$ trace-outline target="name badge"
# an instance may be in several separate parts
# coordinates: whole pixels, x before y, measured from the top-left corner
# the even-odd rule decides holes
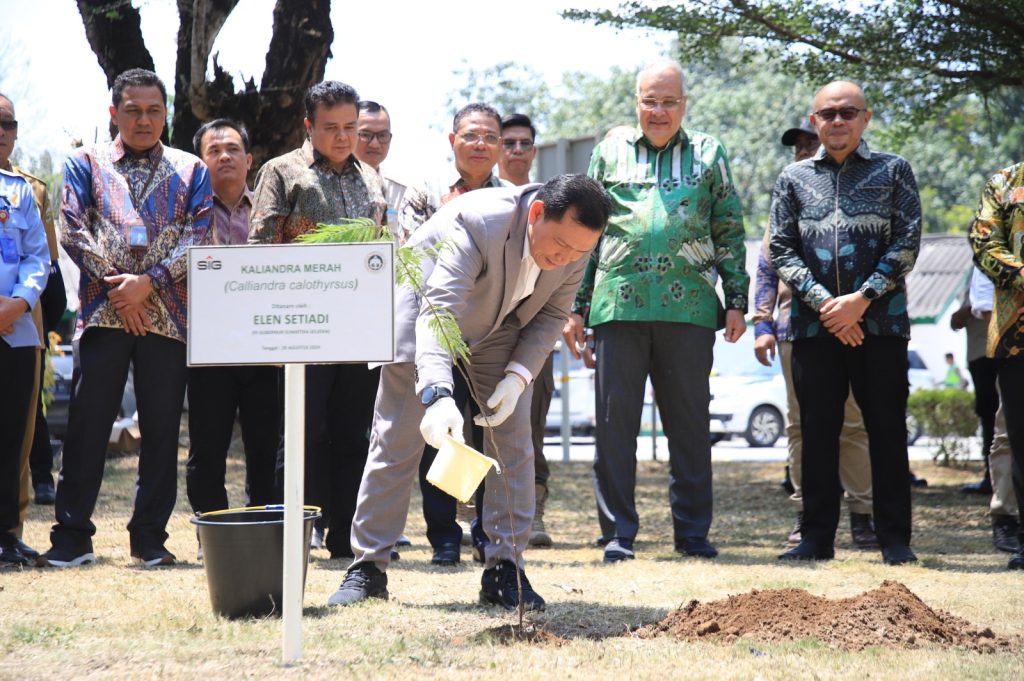
[[[20,262],[20,258],[18,254],[17,247],[15,240],[12,236],[5,234],[0,236],[0,251],[2,251],[2,258],[4,263],[9,264],[15,264]]]
[[[134,249],[143,249],[148,248],[149,245],[147,227],[143,224],[138,225],[131,225],[129,231],[129,245]]]

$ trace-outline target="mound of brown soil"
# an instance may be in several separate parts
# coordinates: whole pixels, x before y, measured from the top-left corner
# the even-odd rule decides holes
[[[1018,647],[1021,642],[995,635],[989,628],[978,630],[967,621],[943,611],[932,610],[902,583],[887,580],[878,588],[850,598],[834,600],[813,595],[802,589],[757,590],[704,604],[694,600],[658,623],[637,632],[642,638],[666,634],[688,639],[733,641],[741,637],[768,642],[790,641],[810,638],[819,639],[831,647],[858,650],[871,646],[914,648],[923,646],[962,647],[979,652],[990,653]]]

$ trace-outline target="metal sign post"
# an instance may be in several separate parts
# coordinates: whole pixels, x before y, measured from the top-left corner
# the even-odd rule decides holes
[[[301,637],[305,557],[303,524],[304,515],[305,375],[305,364],[287,364],[285,368],[285,437],[284,502],[282,611],[283,622],[282,661],[286,666],[296,661],[301,657]]]

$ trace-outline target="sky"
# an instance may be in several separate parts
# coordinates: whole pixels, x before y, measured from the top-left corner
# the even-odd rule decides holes
[[[516,3],[404,0],[374,3],[333,0],[331,14],[335,33],[325,77],[351,83],[363,98],[382,102],[391,112],[394,139],[385,170],[408,181],[447,164],[451,152],[446,133],[451,123],[445,108],[446,97],[462,85],[452,73],[465,62],[479,70],[506,60],[533,67],[554,87],[566,71],[584,71],[603,76],[613,66],[631,69],[667,55],[671,33],[615,29],[564,20],[557,13],[565,8],[612,9],[618,0],[520,0]],[[18,145],[22,158],[49,150],[59,160],[68,153],[73,137],[89,143],[105,137],[110,99],[105,79],[87,42],[75,0],[0,0],[4,26],[0,28],[1,54],[7,63],[0,75],[0,88],[14,99],[20,126]],[[213,46],[221,66],[238,79],[252,77],[259,84],[271,35],[274,0],[240,0]],[[132,0],[141,13],[143,34],[160,76],[172,92],[178,19],[174,0]]]

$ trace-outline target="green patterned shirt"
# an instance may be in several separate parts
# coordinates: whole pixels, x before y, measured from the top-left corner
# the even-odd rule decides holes
[[[592,153],[589,175],[601,182],[612,198],[612,215],[590,262],[573,308],[591,327],[610,321],[661,321],[689,323],[710,328],[722,328],[724,315],[715,287],[720,275],[725,296],[725,309],[747,310],[749,278],[745,268],[744,230],[741,206],[733,184],[724,147],[715,138],[702,133],[681,131],[661,150],[654,148],[638,129],[603,140]]]

